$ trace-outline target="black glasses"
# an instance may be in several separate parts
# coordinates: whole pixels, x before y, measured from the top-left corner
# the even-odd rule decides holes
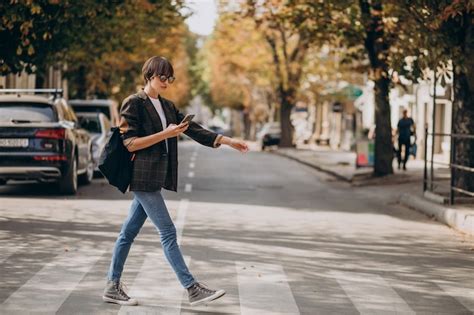
[[[174,82],[176,78],[173,76],[168,77],[164,75],[161,75],[158,77],[161,82],[165,82],[167,79],[169,84],[170,84]]]

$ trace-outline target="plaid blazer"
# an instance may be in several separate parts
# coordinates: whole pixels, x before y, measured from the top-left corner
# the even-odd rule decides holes
[[[168,138],[168,152],[164,140],[147,148],[134,152],[135,155],[131,181],[129,191],[156,191],[162,188],[173,191],[177,191],[178,173],[178,164],[177,137]],[[158,113],[147,95],[143,90],[128,97],[123,101],[120,113],[120,122],[119,126],[123,140],[133,137],[141,137],[150,135],[164,130]],[[221,145],[216,142],[217,134],[205,129],[195,122],[191,121],[189,127],[184,133],[200,144],[210,147],[217,147]],[[183,119],[185,115],[179,111],[171,101],[159,96],[166,118],[167,124],[178,124]]]

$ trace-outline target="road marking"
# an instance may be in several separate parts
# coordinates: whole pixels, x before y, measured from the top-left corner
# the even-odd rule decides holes
[[[195,167],[195,163],[193,162],[192,161],[189,165],[189,168],[192,169]]]
[[[139,306],[121,306],[119,314],[168,314],[172,315],[181,313],[181,307],[182,301],[185,296],[185,290],[178,281],[174,272],[170,266],[163,253],[148,253],[138,274],[135,279],[128,295],[133,298],[137,298]],[[185,256],[184,258],[186,265],[190,265],[190,256]]]
[[[58,255],[53,260],[47,264],[21,287],[11,295],[8,298],[1,306],[2,312],[9,313],[28,313],[34,311],[40,313],[55,313],[65,301],[72,291],[98,260],[104,251],[93,251],[89,249],[88,250],[72,251],[65,252]]]
[[[236,264],[241,314],[300,314],[291,290],[288,283],[286,275],[281,265],[246,262],[241,262],[237,261]]]
[[[383,278],[380,275],[333,271],[331,273],[345,292],[359,312],[363,314],[416,314],[409,306]]]
[[[178,210],[177,213],[176,225],[177,235],[177,242],[179,246],[181,243],[182,235],[185,223],[186,214],[189,207],[189,200],[187,199],[182,199],[179,204]]]
[[[192,171],[191,170],[188,174],[189,179],[190,178],[194,178],[195,173]]]
[[[192,190],[192,184],[188,183],[186,183],[185,186],[185,192],[190,193]]]
[[[194,156],[191,156],[190,160],[192,161],[190,162],[195,162],[196,158],[196,155],[192,155]]]
[[[436,281],[436,283],[441,289],[461,303],[465,307],[472,312],[474,312],[474,287],[467,288],[469,287],[464,287],[458,283],[450,283],[446,282]]]
[[[11,246],[9,247],[2,247],[2,249],[0,252],[0,264],[2,264],[9,258],[13,255],[19,252],[21,252],[27,247],[24,245],[20,245],[13,248]]]

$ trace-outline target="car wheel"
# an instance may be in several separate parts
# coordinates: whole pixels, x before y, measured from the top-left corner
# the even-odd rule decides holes
[[[67,172],[63,178],[59,181],[59,189],[62,194],[66,194],[71,195],[76,193],[77,191],[78,184],[77,169],[77,160],[75,156],[74,156],[71,162],[71,164]]]
[[[90,159],[88,163],[87,168],[85,173],[81,175],[79,179],[81,184],[89,184],[92,182],[94,175],[94,164],[92,159]]]

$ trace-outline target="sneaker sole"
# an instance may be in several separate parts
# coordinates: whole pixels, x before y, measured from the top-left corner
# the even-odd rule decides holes
[[[134,300],[128,301],[123,301],[110,298],[109,297],[103,296],[102,298],[104,302],[117,304],[121,305],[132,306],[138,305],[138,301]]]
[[[197,301],[191,302],[190,303],[191,306],[195,306],[198,305],[215,300],[223,296],[226,292],[223,290],[219,290],[214,294],[208,297]]]

